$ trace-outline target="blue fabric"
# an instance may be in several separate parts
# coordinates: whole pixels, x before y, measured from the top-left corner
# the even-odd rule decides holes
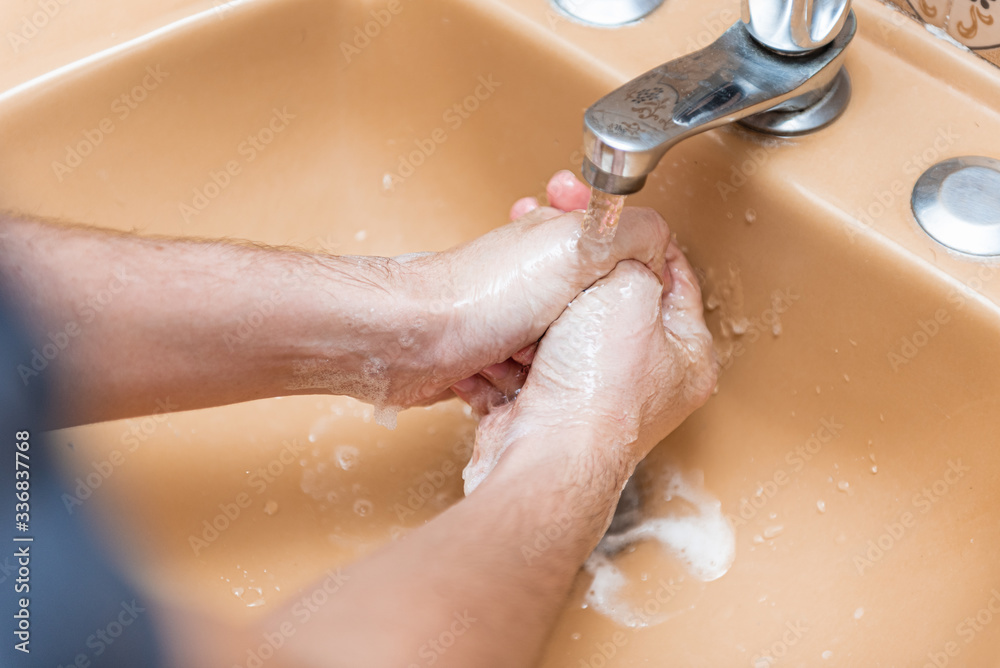
[[[55,463],[58,452],[53,452],[41,429],[47,411],[56,410],[46,400],[45,382],[51,382],[45,371],[25,382],[17,370],[18,364],[29,364],[35,347],[0,294],[0,488],[0,668],[70,668],[158,668],[162,663],[152,613],[144,599],[126,583],[95,544],[93,533],[78,512],[70,516],[61,500],[62,493],[72,493],[57,474]],[[22,533],[15,528],[15,435],[23,431],[30,431],[30,531]],[[18,600],[29,596],[30,654],[15,650]],[[15,551],[26,546],[30,549],[30,592],[17,593],[19,563]],[[13,536],[32,536],[32,543],[14,543]]]

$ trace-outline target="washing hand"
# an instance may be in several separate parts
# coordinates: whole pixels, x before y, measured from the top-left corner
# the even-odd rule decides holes
[[[609,470],[623,482],[649,450],[706,401],[715,387],[716,370],[711,337],[704,320],[700,290],[692,268],[676,244],[671,242],[664,253],[660,276],[638,261],[622,261],[604,278],[574,300],[542,338],[516,402],[508,402],[509,384],[492,381],[488,376],[476,376],[462,394],[484,416],[479,426],[474,455],[465,473],[467,494],[471,492],[497,464],[505,451],[516,451],[518,442],[532,436],[533,452],[514,456],[543,457],[576,457]],[[537,451],[539,442],[559,443],[559,448],[550,453]],[[577,452],[566,452],[566,443],[581,443]],[[550,434],[552,439],[538,438],[539,434]]]
[[[582,290],[610,272],[621,260],[634,259],[656,274],[662,273],[670,235],[666,224],[656,211],[631,207],[624,211],[615,238],[610,244],[581,237],[582,211],[565,212],[586,207],[590,190],[566,171],[554,176],[548,187],[552,207],[540,207],[532,200],[521,200],[514,208],[515,221],[470,242],[444,252],[399,259],[400,275],[411,276],[431,314],[429,331],[435,336],[421,362],[403,365],[402,373],[394,375],[389,365],[392,387],[389,403],[406,406],[437,400],[451,394],[448,388],[456,382],[459,395],[475,386],[475,379],[461,380],[481,372],[511,392],[520,384],[522,364],[530,361],[530,348]]]

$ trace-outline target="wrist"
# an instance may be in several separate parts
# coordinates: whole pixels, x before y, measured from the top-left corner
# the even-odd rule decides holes
[[[509,480],[525,476],[529,472],[541,472],[551,483],[568,491],[580,491],[591,495],[597,500],[614,497],[614,501],[635,467],[628,455],[628,449],[619,445],[620,440],[611,430],[580,420],[549,424],[520,414],[516,401],[504,428],[503,440],[508,443],[494,470],[489,476]],[[476,437],[496,439],[496,435],[480,434]]]
[[[335,394],[346,394],[380,406],[408,406],[419,402],[420,383],[430,377],[438,338],[436,317],[428,303],[423,274],[407,262],[383,257],[342,257],[300,254],[281,290],[286,316],[280,325],[289,350],[285,353],[292,361],[292,390],[324,389]]]
[[[581,560],[593,549],[610,524],[622,490],[631,473],[631,467],[605,451],[600,444],[593,441],[593,432],[572,429],[550,436],[539,434],[525,437],[512,443],[495,468],[474,494],[504,493],[525,500],[541,525],[559,526],[562,538],[568,539],[567,546],[578,552]]]

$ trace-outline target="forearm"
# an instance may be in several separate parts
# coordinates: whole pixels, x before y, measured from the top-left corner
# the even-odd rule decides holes
[[[533,665],[579,569],[606,528],[628,473],[623,464],[599,459],[583,438],[564,433],[554,438],[528,438],[512,446],[491,476],[474,493],[435,519],[367,559],[343,571],[345,583],[308,623],[297,629],[291,648],[303,667],[354,666],[388,667],[426,665],[431,654],[440,668],[491,667],[513,668]],[[281,623],[281,614],[268,621],[271,626]]]
[[[67,227],[5,217],[0,218],[0,277],[4,290],[18,303],[38,337],[37,353],[17,367],[24,383],[36,382],[43,374],[54,381],[62,425],[103,420],[166,410],[183,410],[299,392],[346,393],[374,402],[386,400],[387,365],[413,365],[399,342],[403,334],[410,350],[432,347],[431,326],[416,327],[423,305],[406,291],[409,282],[397,263],[383,258],[343,258],[229,242],[147,238],[82,227]]]

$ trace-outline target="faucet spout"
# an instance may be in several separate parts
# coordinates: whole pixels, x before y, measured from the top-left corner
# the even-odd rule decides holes
[[[803,55],[791,55],[774,50],[756,41],[743,21],[738,21],[715,42],[701,50],[662,65],[634,79],[596,102],[585,113],[583,177],[595,188],[611,194],[625,195],[638,192],[668,149],[691,136],[722,125],[747,119],[747,126],[790,137],[824,127],[841,115],[851,88],[842,67],[845,50],[858,28],[852,11],[831,43]]]

